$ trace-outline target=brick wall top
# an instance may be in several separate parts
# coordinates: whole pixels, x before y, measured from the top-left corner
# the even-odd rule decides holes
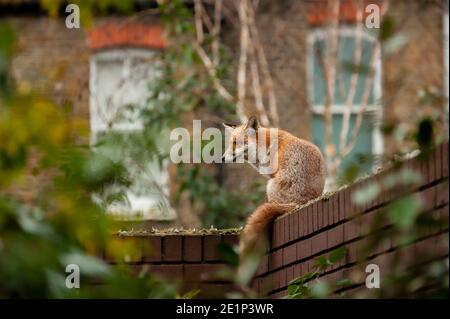
[[[109,22],[95,27],[88,32],[88,45],[91,50],[95,51],[103,49],[118,47],[136,47],[156,49],[163,49],[166,45],[166,40],[164,36],[164,30],[161,25],[153,24],[148,24],[140,22],[124,23],[113,23]]]

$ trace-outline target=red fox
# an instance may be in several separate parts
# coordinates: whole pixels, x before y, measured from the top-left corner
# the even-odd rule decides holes
[[[256,118],[252,116],[245,124],[239,125],[223,124],[227,128],[232,129],[229,144],[223,156],[226,159],[241,157],[248,162],[251,157],[257,159],[251,164],[261,172],[260,168],[263,163],[267,164],[267,160],[273,160],[271,164],[273,169],[264,175],[269,178],[266,189],[267,202],[258,207],[249,217],[241,234],[239,251],[241,259],[256,248],[262,249],[262,242],[267,229],[276,217],[289,211],[321,195],[324,189],[325,175],[324,159],[318,147],[311,143],[296,137],[289,133],[280,129],[260,127]]]

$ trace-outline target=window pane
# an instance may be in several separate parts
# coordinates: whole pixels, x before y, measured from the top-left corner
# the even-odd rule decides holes
[[[96,133],[98,143],[94,148],[94,150],[113,162],[124,163],[127,178],[131,184],[124,185],[120,183],[116,183],[109,187],[104,188],[102,194],[94,194],[98,203],[106,207],[107,212],[124,218],[139,219],[165,220],[174,218],[175,214],[167,200],[169,192],[168,187],[168,179],[167,162],[160,165],[153,154],[146,150],[145,145],[145,140],[140,131],[109,131]],[[111,198],[116,199],[118,194],[123,194],[123,197],[117,197],[122,200],[109,201]]]
[[[151,56],[147,60],[140,57],[135,57],[125,52],[122,54],[118,55],[113,58],[107,57],[99,57],[95,59],[94,90],[93,94],[94,106],[92,114],[93,126],[94,130],[103,130],[111,127],[118,129],[138,129],[142,127],[139,117],[139,110],[145,105],[150,94],[148,86],[149,82],[155,79],[155,65],[151,61]]]
[[[366,115],[363,120],[354,148],[350,153],[343,161],[340,171],[344,170],[351,164],[363,157],[371,157],[373,148],[372,141],[373,127],[374,127],[372,115]],[[313,143],[319,146],[322,151],[324,151],[324,119],[322,115],[315,114],[312,118],[312,135]],[[332,140],[335,145],[339,146],[339,141],[342,124],[342,114],[333,114],[333,129]],[[350,125],[349,132],[347,139],[350,137],[354,127],[356,118],[356,114],[353,114],[350,119]],[[370,163],[364,163],[361,168],[361,171],[368,172],[370,171],[371,167]]]
[[[107,212],[117,215],[123,218],[162,220],[172,219],[176,216],[167,199],[168,191],[168,173],[166,165],[160,165],[154,152],[149,151],[142,133],[142,123],[140,119],[140,113],[144,106],[147,107],[148,99],[150,92],[149,84],[157,80],[158,74],[153,52],[138,50],[114,50],[100,53],[93,57],[91,75],[92,89],[91,94],[91,115],[92,139],[95,145],[94,150],[116,164],[120,163],[124,165],[127,179],[131,184],[117,182],[110,186],[104,188],[100,194],[94,194],[95,200],[104,206]],[[161,139],[161,143],[157,144],[158,151],[167,152],[163,143],[166,139]]]
[[[372,43],[366,40],[362,39],[362,49],[361,62],[358,66],[354,64],[355,39],[353,36],[341,36],[340,41],[339,60],[335,86],[334,105],[341,105],[345,104],[347,95],[350,87],[350,80],[353,73],[357,73],[358,77],[356,93],[352,103],[356,106],[361,104],[365,84],[369,70],[369,65],[373,47]],[[326,85],[323,68],[320,61],[326,53],[325,39],[319,37],[313,44],[311,61],[312,65],[312,75],[313,79],[312,86],[312,101],[313,105],[324,105],[326,96]],[[372,86],[367,104],[374,104],[373,86]]]

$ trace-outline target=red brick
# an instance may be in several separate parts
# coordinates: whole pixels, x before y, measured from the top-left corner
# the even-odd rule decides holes
[[[428,160],[422,159],[420,159],[419,162],[420,171],[423,177],[425,185],[429,183],[430,182],[429,178],[428,167]]]
[[[322,232],[318,234],[311,238],[312,251],[312,255],[314,255],[326,249],[327,247],[327,232]]]
[[[210,281],[214,281],[220,279],[217,275],[217,273],[223,265],[219,264],[184,264],[184,280],[187,282]]]
[[[443,149],[442,145],[440,145],[436,148],[435,153],[435,158],[434,156],[435,162],[435,176],[437,180],[441,179],[443,177],[442,170],[442,153]]]
[[[321,229],[325,227],[326,225],[325,216],[324,212],[319,209],[319,205],[314,205],[315,207],[315,213],[317,217],[318,221],[318,229]]]
[[[290,240],[290,230],[289,215],[287,215],[283,217],[284,221],[284,232],[285,230],[284,236],[284,240],[283,244],[288,243]]]
[[[175,278],[181,278],[183,273],[183,265],[180,264],[176,265],[169,265],[166,264],[162,265],[151,265],[150,270],[151,273],[159,275],[168,278],[172,279]]]
[[[440,206],[449,203],[449,181],[447,180],[444,182],[442,182],[437,185],[436,186],[436,206]]]
[[[259,288],[260,290],[260,294],[263,295],[267,295],[267,293],[273,290],[273,280],[272,275],[267,275],[269,276],[262,277],[260,280]]]
[[[349,187],[348,187],[343,190],[345,199],[345,218],[348,219],[352,217],[353,217],[352,210],[352,206],[351,201],[352,201],[350,189]]]
[[[296,243],[297,251],[297,260],[299,260],[307,258],[311,256],[311,240],[309,239],[305,240],[303,240]]]
[[[449,242],[448,233],[444,233],[433,237],[434,239],[434,245],[435,249],[433,252],[435,257],[443,257],[448,256],[449,250]]]
[[[268,269],[269,259],[268,255],[264,255],[261,260],[258,269],[258,275],[262,275],[268,272]]]
[[[315,211],[320,221],[319,228],[322,228],[326,226],[328,222],[328,218],[326,210],[323,209],[323,202],[321,201],[317,201],[312,205],[314,206],[313,211]]]
[[[294,230],[293,235],[295,239],[299,238],[299,228],[300,230],[299,219],[300,221],[299,213],[297,210],[293,215],[293,221],[294,225],[293,226]]]
[[[318,212],[317,211],[317,206],[313,206],[308,209],[308,234],[312,234],[310,233],[314,232],[314,213]]]
[[[346,264],[351,263],[357,262],[358,258],[358,247],[359,247],[357,242],[345,246],[347,247],[347,252],[345,260]]]
[[[224,234],[226,235],[222,235],[222,240],[223,242],[228,244],[232,246],[235,246],[239,244],[239,235],[231,234]]]
[[[338,226],[333,228],[327,232],[328,238],[327,244],[328,248],[332,248],[343,243],[344,239],[344,225],[342,224]]]
[[[143,247],[143,261],[146,262],[158,262],[162,260],[161,249],[161,237],[157,236],[150,236],[142,239]]]
[[[282,299],[287,293],[284,291],[279,291],[281,292],[274,293],[268,296],[271,299]]]
[[[303,275],[310,271],[310,260],[306,261],[301,264],[301,271],[302,275]]]
[[[272,246],[270,247],[274,248],[278,247],[280,244],[280,229],[278,220],[275,220],[273,224],[272,225]]]
[[[134,22],[121,25],[107,23],[95,27],[88,32],[88,45],[90,49],[95,51],[120,46],[133,46],[161,49],[166,46],[166,41],[164,37],[164,30],[162,26],[153,24],[147,24],[140,22]]]
[[[321,201],[317,201],[312,204],[311,207],[312,214],[316,217],[316,227],[314,227],[315,232],[316,231],[319,229],[323,228],[324,223],[323,214],[321,211]],[[314,219],[313,222],[314,224]]]
[[[283,250],[281,249],[279,249],[270,254],[269,259],[269,270],[273,270],[279,268],[283,266]]]
[[[295,220],[296,213],[291,213],[289,216],[289,225],[290,241],[297,239],[296,232],[297,232],[296,230],[297,226]]]
[[[278,225],[279,230],[278,228],[279,235],[278,233],[279,238],[278,241],[279,245],[280,245],[284,244],[284,240],[285,230],[284,220],[280,218],[277,219]]]
[[[297,278],[301,276],[302,274],[302,268],[300,263],[298,263],[293,266],[294,268],[294,278]]]
[[[279,218],[276,220],[277,222],[278,241],[277,239],[278,244],[277,247],[283,244],[284,240],[284,221],[281,219]]]
[[[204,251],[203,255],[204,261],[216,261],[220,260],[218,250],[217,248],[221,241],[221,239],[219,235],[208,235],[210,236],[205,236],[204,239],[203,245]]]
[[[443,144],[442,159],[442,173],[444,177],[448,177],[449,175],[449,166],[448,168],[449,162],[449,145],[450,144],[447,143]]]
[[[177,235],[170,235],[162,238],[163,250],[163,261],[181,261],[182,259],[182,237]]]
[[[200,236],[184,236],[183,240],[184,244],[184,254],[183,259],[184,261],[193,262],[200,262],[202,259],[202,237]]]
[[[440,211],[440,218],[443,223],[441,230],[448,229],[449,225],[449,206],[447,203]]]
[[[423,209],[424,211],[428,211],[435,207],[436,199],[436,188],[434,187],[430,187],[426,189],[422,191],[421,191],[420,195],[423,205]]]
[[[344,220],[346,218],[345,213],[345,193],[346,192],[340,191],[338,195],[339,197],[339,218],[340,220]]]
[[[371,213],[366,213],[360,217],[359,217],[353,221],[359,225],[360,234],[362,235],[365,235],[372,231],[373,221],[374,223],[374,218],[376,214],[376,212],[369,212]]]
[[[308,210],[310,209],[310,205],[306,207],[302,210],[303,220],[303,236],[305,236],[309,234],[308,216]]]
[[[337,193],[333,195],[331,199],[333,207],[333,211],[334,219],[333,218],[334,223],[336,223],[340,221],[340,214],[339,207],[340,209],[339,197]]]
[[[284,268],[279,271],[279,281],[280,287],[286,287],[287,283],[287,270],[288,269]]]
[[[283,265],[291,264],[297,260],[297,255],[296,246],[295,244],[291,244],[291,245],[284,248],[283,249]]]
[[[318,206],[318,211],[323,217],[323,227],[326,227],[332,224],[332,216],[328,210],[328,205],[323,203],[320,203]]]
[[[272,278],[272,290],[278,289],[280,286],[279,273],[278,271],[273,273],[269,276]]]
[[[298,232],[296,237],[297,239],[302,237],[303,235],[303,222],[304,210],[302,209],[296,213],[297,215],[297,222],[298,228],[297,230]]]
[[[439,148],[434,149],[428,160],[429,172],[429,178],[430,182],[436,180],[436,163],[437,149]]]
[[[294,275],[294,271],[295,265],[293,265],[286,268],[286,280],[288,286],[290,282],[295,278]]]
[[[352,240],[356,238],[360,235],[360,231],[359,226],[356,222],[352,220],[353,221],[349,221],[344,224],[344,239],[346,242],[350,240]]]

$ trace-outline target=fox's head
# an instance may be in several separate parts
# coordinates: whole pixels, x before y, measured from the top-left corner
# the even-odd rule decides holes
[[[253,116],[248,119],[247,123],[239,125],[227,124],[225,123],[223,124],[228,131],[226,136],[229,136],[227,149],[225,151],[222,157],[226,162],[229,162],[237,160],[237,162],[242,161],[247,161],[251,158],[256,158],[257,144],[257,134],[259,127],[258,119]]]

